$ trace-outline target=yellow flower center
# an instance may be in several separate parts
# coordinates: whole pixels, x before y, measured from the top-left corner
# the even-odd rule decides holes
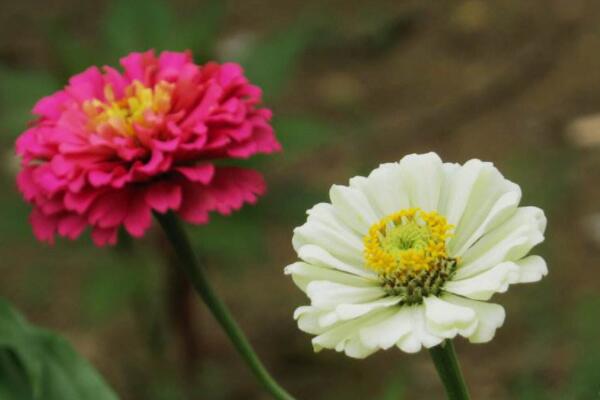
[[[124,94],[122,98],[116,99],[112,86],[108,83],[104,88],[105,101],[94,99],[86,101],[83,105],[83,110],[89,118],[88,128],[92,131],[100,133],[111,132],[126,136],[135,136],[134,124],[143,127],[150,127],[153,123],[147,119],[152,115],[164,115],[170,110],[172,94],[174,89],[174,84],[162,80],[152,88],[147,87],[137,80],[124,89]]]
[[[453,227],[443,216],[434,211],[426,212],[418,208],[409,208],[384,217],[378,222],[372,225],[364,239],[364,256],[366,265],[378,273],[384,288],[389,294],[404,296],[406,302],[411,303],[421,302],[422,298],[431,294],[438,295],[445,281],[454,273],[458,260],[448,256],[446,245],[447,239],[451,236]]]

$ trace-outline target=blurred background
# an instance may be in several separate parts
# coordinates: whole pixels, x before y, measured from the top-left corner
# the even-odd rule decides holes
[[[91,65],[116,64],[119,57],[135,50],[192,49],[198,62],[212,60],[241,62],[251,80],[263,87],[284,153],[248,161],[265,174],[270,191],[255,207],[246,207],[231,218],[214,217],[208,226],[187,227],[214,283],[273,374],[299,399],[441,399],[444,392],[426,352],[413,355],[387,350],[360,362],[330,351],[313,354],[308,336],[297,329],[291,312],[307,300],[283,273],[283,267],[296,259],[291,246],[292,228],[304,222],[306,209],[326,199],[329,186],[412,152],[437,151],[445,161],[463,162],[473,157],[493,161],[507,177],[523,186],[524,204],[541,206],[550,217],[546,241],[537,251],[549,261],[550,275],[538,284],[517,286],[493,299],[506,307],[508,319],[489,345],[470,345],[459,339],[456,346],[474,399],[600,399],[600,184],[600,2],[589,0],[457,0],[453,1],[245,0],[232,1],[154,0],[102,0],[93,2],[20,0],[0,2],[0,260],[0,296],[7,299],[34,323],[61,333],[98,369],[123,400],[234,399],[266,399],[225,336],[173,266],[172,256],[157,229],[136,242],[124,238],[116,248],[95,249],[88,235],[75,242],[61,240],[53,247],[35,242],[27,222],[28,208],[15,190],[14,177],[18,167],[12,143],[31,118],[29,111],[38,98],[62,87],[69,76]]]

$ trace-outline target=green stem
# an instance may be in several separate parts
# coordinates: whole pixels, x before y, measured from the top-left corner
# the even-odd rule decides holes
[[[184,231],[177,218],[173,213],[161,214],[155,213],[156,217],[179,258],[179,264],[197,292],[203,300],[226,333],[236,349],[265,389],[277,400],[294,400],[270,375],[254,351],[252,347],[223,302],[219,298],[212,288],[205,272],[200,266]]]
[[[444,385],[449,400],[469,400],[470,398],[467,386],[463,377],[453,344],[452,340],[447,340],[441,344],[430,349],[430,354],[439,375]]]

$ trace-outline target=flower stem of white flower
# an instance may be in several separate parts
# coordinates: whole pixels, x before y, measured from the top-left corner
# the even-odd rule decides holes
[[[234,346],[264,388],[277,400],[295,400],[273,378],[266,369],[225,305],[213,290],[203,268],[200,267],[196,257],[187,237],[175,214],[170,212],[165,214],[154,213],[156,218],[165,232],[166,236],[173,247],[179,259],[179,264],[197,292],[203,300],[228,336]]]
[[[469,400],[470,398],[467,386],[463,377],[453,344],[452,340],[446,340],[440,344],[430,349],[430,354],[440,377],[446,390],[447,396],[449,400]]]

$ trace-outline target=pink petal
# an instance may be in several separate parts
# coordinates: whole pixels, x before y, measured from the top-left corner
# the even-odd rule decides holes
[[[30,215],[29,220],[32,225],[34,234],[38,240],[52,244],[54,243],[54,235],[57,229],[58,217],[54,216],[47,216],[43,214],[38,210],[34,209]]]
[[[127,231],[134,237],[141,237],[150,226],[151,224],[151,209],[146,203],[144,199],[143,193],[137,193],[130,201],[127,215],[124,221],[124,225]]]
[[[100,70],[96,67],[90,67],[83,72],[72,77],[69,81],[69,85],[65,90],[69,95],[81,102],[90,99],[103,97],[104,87],[104,80]]]
[[[87,225],[87,221],[82,217],[78,215],[72,214],[67,216],[60,219],[58,223],[58,230],[59,234],[73,240],[80,236],[83,231]]]
[[[167,182],[160,182],[152,185],[146,192],[146,203],[153,209],[164,214],[168,209],[177,209],[180,207],[182,199],[182,191],[180,186],[178,185]]]
[[[209,212],[215,208],[215,202],[213,197],[205,194],[202,187],[192,184],[187,184],[184,188],[184,200],[178,214],[183,220],[193,224],[203,224],[209,221]]]
[[[126,191],[108,191],[106,194],[98,198],[89,209],[87,215],[88,222],[92,225],[102,228],[112,228],[121,224],[127,217],[129,203],[131,194]]]
[[[208,163],[204,163],[195,166],[185,167],[177,167],[176,170],[186,177],[189,181],[205,184],[209,183],[213,177],[215,172],[215,168],[213,164]]]
[[[95,244],[100,247],[107,245],[107,244],[112,245],[116,244],[118,231],[117,228],[104,229],[102,228],[94,228],[92,232],[92,238]]]
[[[30,202],[34,199],[39,192],[39,188],[35,183],[33,179],[33,168],[23,168],[17,176],[17,184],[18,188],[21,192],[27,201]]]
[[[43,98],[37,102],[33,109],[33,114],[41,116],[47,118],[55,120],[59,117],[63,110],[64,104],[68,101],[69,97],[64,91],[58,91],[51,95],[47,96]]]

